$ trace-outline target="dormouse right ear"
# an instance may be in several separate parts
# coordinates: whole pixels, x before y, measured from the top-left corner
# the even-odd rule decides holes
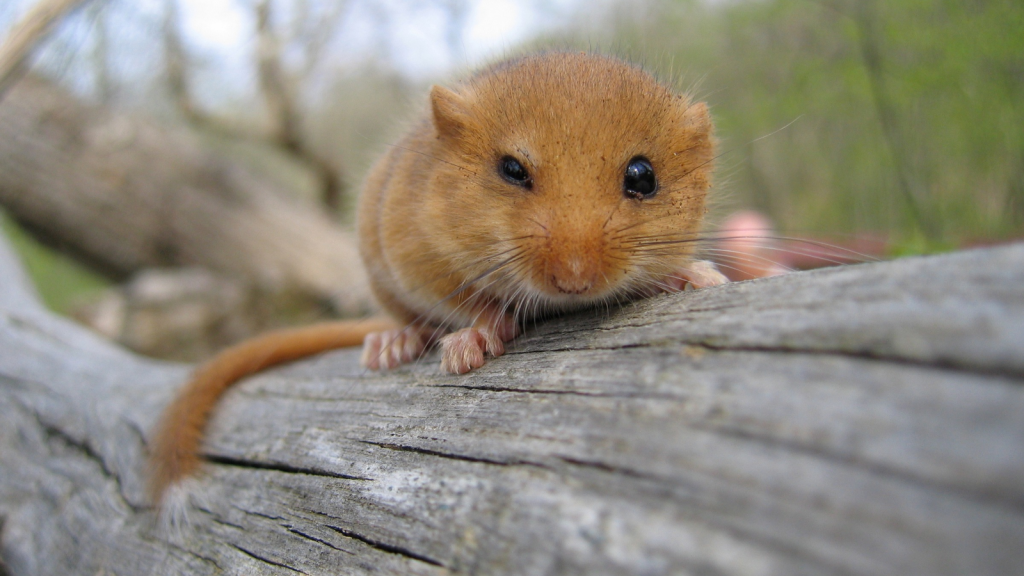
[[[688,105],[684,112],[684,122],[687,128],[703,139],[710,138],[713,128],[710,113],[705,102],[695,102]]]
[[[448,138],[458,138],[466,129],[469,122],[469,105],[461,95],[453,91],[435,84],[431,89],[430,95],[433,123],[440,136]]]

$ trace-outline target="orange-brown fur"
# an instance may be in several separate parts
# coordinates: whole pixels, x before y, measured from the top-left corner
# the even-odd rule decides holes
[[[200,367],[187,385],[165,411],[157,428],[150,458],[149,483],[151,494],[156,502],[170,485],[195,473],[201,464],[198,453],[203,433],[211,411],[219,398],[232,383],[245,376],[274,365],[314,354],[328,349],[360,345],[366,333],[391,328],[395,324],[388,320],[326,322],[312,326],[271,332],[228,348]]]
[[[721,282],[712,267],[694,265],[692,244],[703,217],[713,155],[712,126],[706,107],[668,90],[643,71],[614,59],[579,53],[557,53],[512,60],[483,71],[452,90],[434,86],[430,96],[430,113],[377,163],[364,186],[358,216],[361,251],[377,300],[405,330],[377,333],[366,338],[364,361],[371,367],[389,367],[418,356],[439,332],[457,331],[441,339],[443,368],[460,373],[482,365],[484,354],[501,355],[504,342],[514,337],[522,320],[540,313],[679,287],[682,278],[700,286]],[[387,328],[336,323],[332,329],[313,327],[266,336],[231,348],[204,366],[167,411],[157,434],[152,460],[154,499],[172,484],[196,472],[199,465],[198,449],[208,416],[220,395],[236,379],[268,366],[335,347],[359,344],[364,334]],[[640,200],[623,195],[623,175],[628,162],[639,155],[651,160],[660,184],[656,196]],[[499,174],[498,163],[504,155],[514,155],[531,174],[533,186],[528,190],[510,183]]]
[[[556,54],[513,61],[481,73],[453,92],[436,86],[431,94],[433,122],[423,121],[375,166],[364,189],[358,217],[363,252],[375,293],[396,317],[410,322],[490,266],[496,255],[518,247],[531,253],[533,265],[518,278],[549,298],[552,305],[598,300],[626,279],[631,249],[609,237],[609,231],[646,220],[633,230],[636,236],[696,233],[702,220],[713,152],[710,119],[705,106],[675,95],[644,72],[615,60],[583,54]],[[621,187],[625,163],[637,155],[650,156],[662,185],[657,198],[643,203],[624,200]],[[599,283],[582,299],[559,294],[547,274],[560,274],[571,283],[566,259],[580,253]],[[494,169],[499,158],[508,152],[526,158],[538,184],[527,194],[505,183]],[[693,250],[685,244],[642,265],[654,276],[671,273],[686,264]],[[476,311],[439,306],[427,313],[431,321],[459,327],[473,324]],[[501,302],[513,282],[502,282],[481,292],[477,303]]]

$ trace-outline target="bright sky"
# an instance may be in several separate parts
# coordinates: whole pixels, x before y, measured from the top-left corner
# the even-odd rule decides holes
[[[453,51],[447,39],[449,17],[442,7],[447,0],[349,0],[340,28],[325,60],[329,66],[344,67],[347,62],[363,62],[371,54],[383,54],[404,74],[419,80],[447,76],[450,70],[465,70],[502,54],[531,37],[568,24],[571,20],[595,13],[615,0],[470,0],[461,35],[461,48]],[[107,6],[107,28],[112,34],[110,62],[122,78],[142,78],[161,67],[160,28],[167,0],[92,0],[65,22],[37,56],[37,64],[61,76],[69,86],[89,95],[92,79],[89,66],[69,67],[73,53],[80,63],[87,61],[94,46],[93,32],[99,7]],[[252,92],[255,79],[252,61],[254,46],[252,0],[178,0],[188,53],[202,65],[193,79],[196,98],[233,99]],[[0,0],[0,37],[37,0]],[[275,0],[273,6],[281,12],[296,4],[296,0]],[[305,0],[314,6],[337,0]],[[274,14],[286,23],[286,13]],[[580,8],[587,2],[585,14]]]
[[[462,49],[466,62],[453,61],[445,37],[447,26],[446,14],[433,3],[404,0],[353,0],[340,34],[341,44],[338,48],[341,53],[357,55],[383,45],[401,70],[413,76],[429,76],[438,74],[453,66],[462,67],[503,52],[532,35],[551,29],[565,22],[582,0],[472,0],[462,37]],[[236,54],[241,60],[248,57],[246,51],[237,49],[252,39],[252,23],[249,15],[238,0],[182,0],[182,11],[188,36],[199,47],[206,47],[219,54]],[[383,40],[376,36],[375,18],[382,16],[390,20],[390,37]]]

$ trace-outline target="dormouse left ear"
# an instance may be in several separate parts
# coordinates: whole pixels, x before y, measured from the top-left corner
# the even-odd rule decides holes
[[[469,121],[469,106],[464,97],[453,91],[435,84],[431,89],[430,95],[433,123],[439,135],[445,138],[457,138],[466,131]]]
[[[710,138],[713,130],[713,126],[707,105],[703,102],[689,103],[683,115],[683,121],[686,128],[699,138],[706,139]]]

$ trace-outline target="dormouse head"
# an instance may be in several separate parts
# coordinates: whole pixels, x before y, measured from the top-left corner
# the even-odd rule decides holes
[[[511,306],[564,307],[612,299],[648,289],[689,261],[705,209],[713,152],[712,124],[706,106],[673,93],[643,70],[613,58],[579,53],[552,53],[504,62],[482,72],[456,88],[433,87],[430,98],[438,161],[445,165],[433,175],[432,189],[443,198],[431,224],[447,249],[460,251],[461,261],[473,263],[475,273],[488,273],[482,287]]]

